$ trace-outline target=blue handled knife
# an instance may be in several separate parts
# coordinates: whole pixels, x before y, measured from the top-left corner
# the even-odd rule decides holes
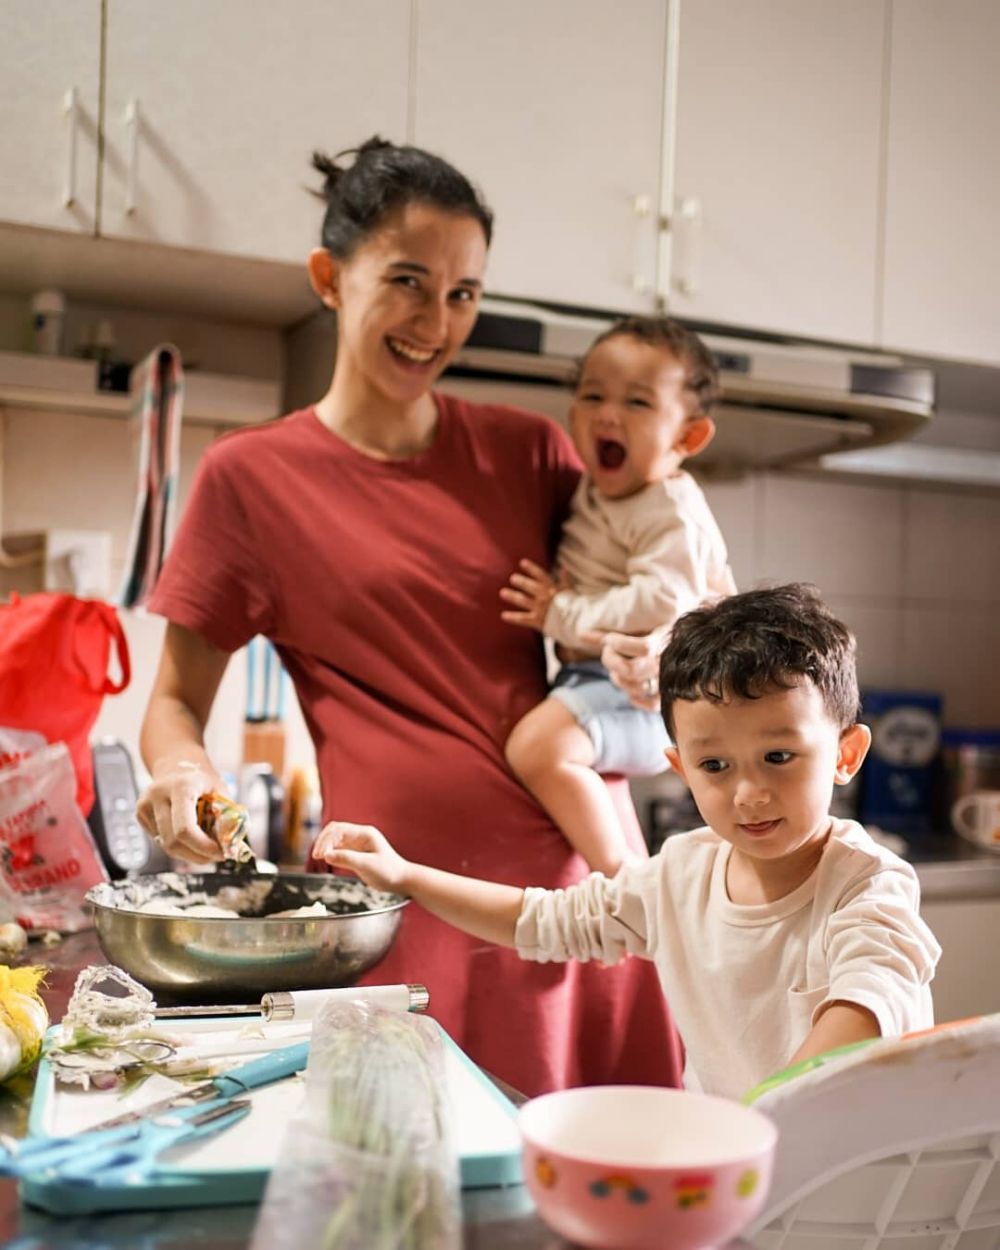
[[[288,1077],[304,1068],[308,1060],[309,1042],[305,1041],[275,1050],[268,1054],[220,1074],[206,1082],[165,1098],[157,1102],[112,1118],[91,1127],[86,1132],[100,1131],[135,1123],[173,1109],[194,1106],[200,1103],[222,1098],[233,1098],[248,1091]]]

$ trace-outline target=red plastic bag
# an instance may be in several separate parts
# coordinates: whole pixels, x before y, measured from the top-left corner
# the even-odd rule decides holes
[[[19,923],[28,928],[76,931],[92,924],[85,894],[90,887],[108,879],[89,829],[75,802],[76,782],[66,743],[60,743],[31,752],[0,770],[0,895],[6,896]]]
[[[62,593],[39,593],[23,598],[13,593],[8,604],[0,605],[0,725],[39,732],[51,743],[66,742],[77,778],[76,802],[84,816],[89,813],[94,797],[89,735],[105,695],[118,693],[128,685],[131,673],[127,643],[114,606],[99,600],[86,600]],[[106,674],[113,645],[121,675],[117,683]]]

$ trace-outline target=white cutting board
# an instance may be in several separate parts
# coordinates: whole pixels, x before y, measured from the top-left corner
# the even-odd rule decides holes
[[[22,1197],[34,1204],[69,1214],[85,1211],[249,1201],[259,1198],[279,1151],[285,1128],[301,1104],[305,1086],[302,1074],[257,1090],[250,1095],[251,1112],[233,1129],[163,1154],[158,1174],[139,1185],[99,1190],[31,1180],[22,1183]],[[471,1189],[521,1181],[521,1144],[514,1106],[442,1030],[446,1046],[447,1104],[453,1143],[460,1162],[462,1186]],[[43,1059],[34,1096],[29,1127],[32,1135],[69,1135],[128,1111],[137,1110],[186,1088],[177,1082],[155,1075],[125,1096],[115,1091],[84,1090],[57,1085]],[[236,1023],[230,1018],[172,1022],[156,1031],[196,1044],[231,1035],[256,1018],[246,1016]],[[305,1039],[303,1029],[293,1024],[263,1025],[265,1033],[281,1045]],[[248,1053],[226,1063],[232,1067],[256,1057]]]

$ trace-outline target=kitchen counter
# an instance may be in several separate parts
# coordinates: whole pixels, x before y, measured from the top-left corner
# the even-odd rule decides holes
[[[916,870],[923,900],[1000,897],[1000,852],[978,847],[954,833],[934,833],[923,835],[905,835],[907,848],[904,854]]]
[[[107,1214],[62,1219],[20,1205],[16,1181],[0,1178],[0,1245],[9,1250],[244,1250],[250,1244],[259,1207],[251,1205]],[[548,1230],[537,1217],[523,1185],[463,1191],[463,1250],[572,1250],[569,1244]],[[22,963],[45,963],[51,970],[44,996],[52,1019],[57,1022],[64,1012],[78,972],[89,964],[106,962],[93,930],[72,936],[53,948],[30,947]],[[28,1074],[0,1088],[0,1131],[18,1137],[26,1135],[33,1080]],[[505,1086],[501,1086],[516,1102],[524,1099]],[[734,1243],[727,1250],[751,1250],[742,1243]]]

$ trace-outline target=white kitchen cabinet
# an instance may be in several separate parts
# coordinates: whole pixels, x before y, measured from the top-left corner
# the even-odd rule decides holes
[[[100,4],[96,1],[67,3],[63,0],[5,0],[0,6],[0,44],[3,48],[3,122],[0,128],[0,167],[3,171],[3,186],[0,195],[0,221],[77,232],[92,232],[95,226],[100,48]]]
[[[417,0],[414,142],[446,156],[479,185],[497,217],[486,286],[495,293],[618,310],[652,309],[656,277],[657,211],[663,154],[662,129],[667,33],[667,0],[631,0],[625,5],[601,0],[508,0],[503,4],[471,4],[466,0]]]
[[[681,317],[866,344],[875,339],[885,0],[682,0],[680,15],[674,181],[668,304]]]
[[[276,260],[304,262],[311,248],[318,245],[322,206],[307,190],[321,185],[309,164],[314,148],[336,151],[355,146],[375,132],[398,141],[406,136],[410,30],[410,0],[222,0],[170,0],[110,0],[107,36],[106,141],[101,230],[106,236]]]
[[[887,155],[883,343],[892,348],[1000,364],[1000,248],[997,241],[997,223],[1000,218],[1000,6],[993,0],[906,0],[892,9],[891,82]]]
[[[1000,926],[1000,898],[971,897],[958,899],[924,899],[920,913],[941,944],[943,953],[932,987],[936,1021],[940,1022],[1000,1011],[1000,963],[994,955]]]

